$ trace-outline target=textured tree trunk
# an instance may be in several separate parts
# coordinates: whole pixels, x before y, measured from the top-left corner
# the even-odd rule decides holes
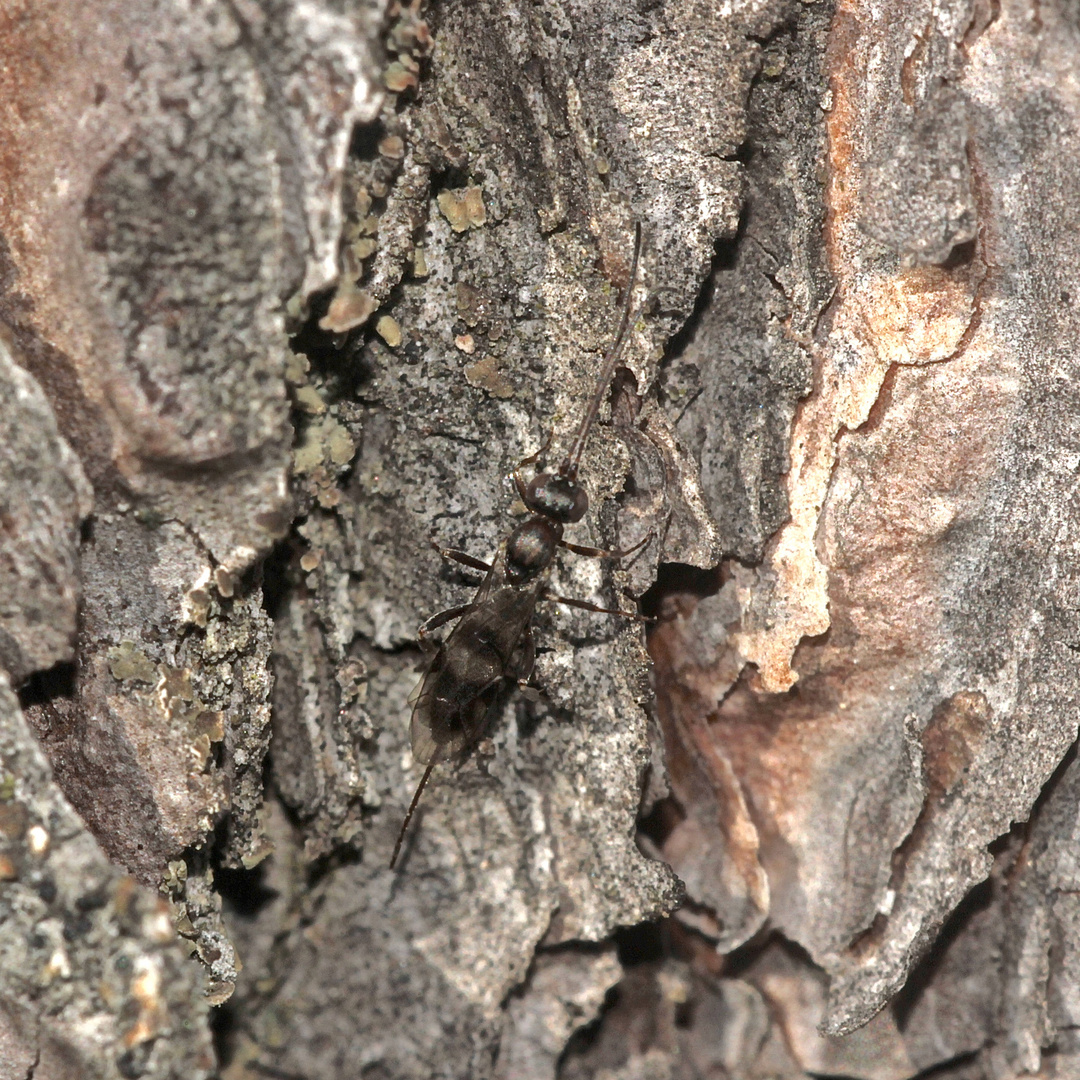
[[[1075,386],[1080,270],[1080,13],[1070,0],[1025,6],[992,0],[721,3],[717,0],[440,0],[425,7],[387,0],[4,0],[0,24],[0,1078],[428,1078],[851,1077],[870,1080],[1080,1075],[1080,767],[1074,763],[1080,689],[1080,391]],[[437,765],[393,872],[388,859],[422,768],[410,749],[410,696],[425,662],[415,627],[435,611],[469,603],[477,577],[433,552],[431,541],[489,560],[523,511],[506,476],[523,458],[558,463],[586,409],[627,293],[636,318],[581,463],[591,509],[568,540],[634,554],[614,562],[561,552],[550,590],[608,608],[640,602],[654,623],[540,603],[531,690],[506,685],[476,752]],[[636,222],[645,233],[640,273],[629,274]]]

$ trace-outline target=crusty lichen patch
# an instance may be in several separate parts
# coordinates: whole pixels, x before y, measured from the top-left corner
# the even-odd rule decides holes
[[[2,1066],[26,1065],[18,1075],[100,1076],[107,1080],[138,1074],[199,1080],[213,1072],[213,1056],[199,976],[173,931],[167,903],[112,866],[53,782],[49,767],[6,682],[0,678],[0,754],[6,769],[0,789],[0,899],[6,915],[0,926],[0,1017],[3,1033]],[[65,1051],[59,1060],[52,1049],[58,1045]]]
[[[423,223],[430,180],[428,161],[417,159],[414,153],[414,111],[401,108],[403,98],[412,101],[419,94],[422,65],[432,47],[432,36],[417,3],[392,5],[391,14],[394,20],[384,43],[392,58],[383,73],[383,84],[387,90],[377,123],[383,132],[372,160],[350,157],[346,164],[344,200],[345,213],[337,288],[319,327],[334,333],[344,333],[364,325],[386,301],[410,264],[417,276],[423,276],[423,255],[415,252],[417,236]]]

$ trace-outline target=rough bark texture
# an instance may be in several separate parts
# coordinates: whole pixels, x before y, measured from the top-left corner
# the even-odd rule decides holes
[[[1080,420],[1074,358],[1080,290],[1080,19],[1073,5],[914,0],[574,2],[338,0],[47,0],[0,10],[0,956],[0,1077],[201,1077],[218,1069],[226,1077],[372,1078],[915,1077],[1072,1076],[1080,1069],[1080,766],[1076,765]],[[569,540],[638,552],[618,564],[561,555],[552,591],[611,607],[643,598],[651,629],[607,615],[541,604],[533,694],[507,689],[487,739],[465,763],[438,765],[394,874],[386,865],[420,770],[409,749],[409,698],[424,660],[414,628],[433,612],[467,602],[476,581],[441,562],[429,541],[489,558],[520,512],[506,474],[542,447],[557,462],[579,424],[628,286],[638,315],[581,467],[591,509]],[[634,223],[644,225],[642,272],[628,280]]]

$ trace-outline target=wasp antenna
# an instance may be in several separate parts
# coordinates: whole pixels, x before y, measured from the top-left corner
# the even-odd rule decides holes
[[[628,336],[629,329],[637,319],[630,318],[633,288],[636,281],[642,235],[641,223],[636,221],[633,257],[621,321],[615,340],[605,355],[595,392],[570,450],[559,470],[560,475],[572,479],[576,476],[589,432],[598,412],[619,356]]]
[[[432,760],[428,764],[420,780],[406,814],[397,838],[389,865],[390,870],[394,869],[405,836],[409,825],[421,797],[423,791],[429,779],[435,765],[437,761]]]

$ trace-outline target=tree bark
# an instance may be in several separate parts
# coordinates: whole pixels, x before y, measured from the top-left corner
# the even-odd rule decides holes
[[[51,0],[1,12],[0,409],[0,1077],[608,1078],[849,1076],[858,1078],[1068,1076],[1080,1070],[1077,700],[1077,394],[1080,16],[1070,3],[678,0],[359,2]],[[525,458],[557,465],[583,417],[629,289],[633,328],[581,463],[591,508],[569,541],[636,553],[614,563],[560,553],[551,592],[609,607],[641,601],[653,624],[541,603],[531,691],[507,688],[475,753],[436,766],[394,872],[387,863],[422,766],[411,755],[409,698],[425,663],[415,627],[434,612],[467,603],[478,582],[432,550],[431,542],[490,560],[522,511],[507,475]],[[645,234],[640,274],[629,275],[635,223]]]

